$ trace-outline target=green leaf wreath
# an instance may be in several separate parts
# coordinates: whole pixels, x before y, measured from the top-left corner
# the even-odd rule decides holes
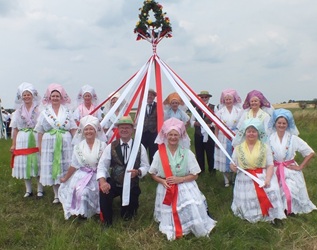
[[[157,39],[165,37],[171,37],[172,30],[169,18],[165,16],[167,12],[162,12],[163,6],[159,4],[153,0],[145,0],[142,8],[140,8],[139,20],[136,25],[134,32],[138,34],[137,40],[144,39],[150,39],[152,38]],[[154,13],[155,21],[149,19],[149,12],[151,9]]]

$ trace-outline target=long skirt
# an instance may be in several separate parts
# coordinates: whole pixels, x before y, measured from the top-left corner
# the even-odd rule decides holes
[[[43,135],[41,149],[41,162],[40,181],[43,186],[50,186],[60,184],[60,178],[66,174],[69,167],[71,163],[72,151],[72,147],[71,142],[72,138],[70,132],[65,132],[67,133],[62,134],[62,150],[61,154],[60,163],[59,173],[55,179],[53,179],[52,170],[53,172],[53,164],[55,144],[56,140],[56,136],[48,133],[44,133]]]
[[[32,177],[38,177],[40,172],[40,158],[38,153],[35,153],[37,158],[37,163],[33,162],[30,167],[30,176],[27,175],[27,155],[19,155],[14,157],[14,165],[12,171],[12,176],[18,179],[28,179]],[[31,132],[19,131],[17,135],[16,142],[16,149],[26,149],[28,146],[28,142],[29,136]],[[37,144],[37,135],[35,134],[36,146]]]
[[[201,192],[198,187],[196,181],[178,184],[178,189],[177,210],[180,220],[182,228],[183,235],[189,234],[191,232],[197,237],[204,236],[208,236],[211,231],[216,225],[216,221],[210,218],[207,212],[207,205],[205,196]],[[172,207],[167,205],[162,204],[165,197],[166,190],[162,184],[158,184],[156,192],[155,208],[154,213],[154,218],[159,224],[159,229],[162,233],[166,234],[168,240],[172,240],[176,238],[174,222],[172,214]]]
[[[291,196],[291,213],[298,214],[305,213],[309,213],[313,210],[317,209],[315,205],[313,204],[309,198],[305,181],[302,171],[298,171],[289,169],[288,168],[284,168],[285,180],[287,186],[290,192]],[[287,200],[281,182],[280,183],[280,189],[283,203],[283,207],[286,211],[287,209]]]
[[[215,169],[220,171],[221,172],[231,172],[230,167],[230,162],[228,158],[225,155],[220,148],[216,147],[215,148],[215,162],[214,167]],[[232,145],[231,141],[227,139],[227,137],[220,131],[219,130],[218,138],[221,143],[228,153],[230,156],[232,153]]]
[[[59,199],[63,206],[64,213],[65,219],[69,219],[73,215],[77,216],[81,215],[87,218],[89,218],[96,214],[100,214],[99,197],[99,188],[95,173],[91,176],[89,181],[80,191],[80,184],[84,182],[85,177],[87,177],[87,172],[77,169],[68,181],[60,185],[58,193]]]
[[[250,177],[239,171],[236,176],[234,188],[233,193],[233,201],[231,207],[232,210],[235,215],[252,223],[260,221],[272,221],[275,219],[282,219],[286,218],[283,207],[276,175],[273,175],[270,183],[270,187],[264,189],[265,192],[273,207],[268,210],[268,216],[263,216],[262,212],[256,191],[254,181]],[[263,173],[258,173],[257,176],[259,179],[264,181],[266,176],[266,171],[267,170],[263,169]]]

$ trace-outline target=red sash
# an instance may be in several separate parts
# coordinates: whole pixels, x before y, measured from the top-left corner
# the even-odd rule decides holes
[[[181,224],[177,210],[178,187],[178,186],[179,185],[175,184],[168,188],[167,187],[166,192],[164,200],[163,199],[163,204],[170,206],[172,206],[172,212],[174,221],[176,238],[178,238],[182,237],[182,228]],[[166,177],[168,177],[173,175],[169,166],[169,164],[165,144],[160,144],[159,146],[158,144],[160,157],[161,158],[162,164]]]
[[[14,164],[14,157],[16,156],[23,155],[27,155],[39,152],[39,148],[37,147],[33,147],[35,148],[18,149],[15,149],[12,154],[11,159],[11,168],[13,168]]]
[[[253,181],[257,195],[260,205],[263,217],[264,216],[268,216],[269,214],[268,212],[270,208],[273,208],[273,206],[267,196],[267,195],[262,187],[261,189],[258,184],[254,181]],[[257,177],[256,173],[262,173],[263,171],[263,169],[262,168],[258,168],[253,170],[249,169],[246,169],[249,173]]]
[[[166,194],[164,199],[163,204],[172,206],[172,212],[175,229],[176,238],[182,238],[182,228],[178,213],[177,212],[178,185],[176,184],[169,187],[171,188],[166,189]],[[155,77],[156,81],[157,99],[157,130],[160,131],[164,121],[163,103],[162,96],[162,88],[161,69],[159,64],[155,59]],[[161,161],[166,178],[173,175],[171,171],[167,154],[166,148],[164,144],[160,144],[158,147]]]

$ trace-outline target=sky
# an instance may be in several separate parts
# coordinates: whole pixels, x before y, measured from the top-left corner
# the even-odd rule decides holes
[[[227,88],[235,88],[244,101],[248,92],[254,89],[260,90],[272,104],[292,100],[311,100],[317,98],[317,14],[317,0],[185,0],[163,0],[159,2],[170,19],[174,37],[161,40],[156,52],[196,93],[207,89],[213,96],[210,101],[215,104],[219,103],[221,92]],[[105,100],[110,93],[116,90],[130,78],[152,55],[151,44],[143,40],[136,42],[135,25],[138,20],[139,8],[143,6],[143,0],[0,0],[0,97],[5,108],[13,108],[18,85],[24,82],[31,82],[42,96],[50,83],[58,83],[62,84],[73,101],[81,86],[88,84],[95,88],[100,101]],[[165,79],[163,90],[165,96],[174,91],[170,83]],[[154,81],[150,87],[154,88]]]

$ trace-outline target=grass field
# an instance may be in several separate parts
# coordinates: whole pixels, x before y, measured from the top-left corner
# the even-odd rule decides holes
[[[53,193],[51,188],[45,186],[45,197],[39,201],[34,197],[27,199],[23,198],[25,190],[23,180],[12,179],[9,164],[10,158],[9,149],[11,142],[1,139],[0,144],[0,186],[1,190],[0,197],[0,249],[81,249],[216,249],[301,249],[317,249],[317,210],[309,214],[290,217],[280,225],[276,226],[263,222],[252,224],[233,216],[230,208],[232,199],[232,187],[224,189],[222,176],[219,172],[215,176],[211,176],[207,173],[200,175],[197,181],[200,188],[207,198],[210,212],[218,222],[210,237],[197,238],[192,235],[171,242],[166,240],[165,236],[159,232],[157,223],[153,219],[153,212],[156,183],[148,176],[143,179],[140,184],[142,190],[138,215],[133,221],[125,222],[119,218],[119,199],[115,203],[115,211],[114,226],[104,232],[97,217],[87,220],[81,220],[77,218],[64,219],[62,205],[52,205]],[[294,115],[302,137],[317,152],[317,110],[294,110]],[[316,157],[304,171],[309,194],[312,201],[317,205],[317,158]],[[34,180],[32,188],[37,188]],[[301,157],[296,157],[299,162]]]

